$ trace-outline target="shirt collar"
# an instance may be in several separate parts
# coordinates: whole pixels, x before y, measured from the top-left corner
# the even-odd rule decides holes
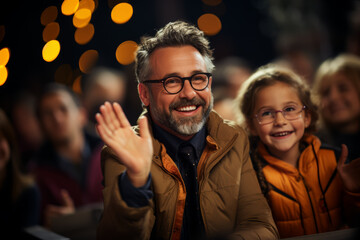
[[[199,159],[202,153],[206,143],[206,136],[207,134],[206,127],[204,127],[198,132],[189,140],[185,141],[177,137],[166,131],[155,123],[152,124],[152,125],[154,137],[165,146],[167,152],[173,160],[175,160],[178,152],[179,148],[185,144],[190,144],[195,150],[196,158]]]

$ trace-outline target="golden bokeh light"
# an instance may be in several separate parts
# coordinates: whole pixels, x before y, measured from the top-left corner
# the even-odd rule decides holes
[[[117,47],[116,52],[116,58],[119,63],[123,65],[128,65],[132,63],[134,61],[135,57],[135,53],[138,47],[137,43],[133,41],[129,40],[122,43]]]
[[[215,35],[221,31],[222,25],[220,20],[217,16],[213,14],[207,13],[208,14],[204,14],[198,18],[198,25],[199,29],[203,31],[206,35],[212,36]]]
[[[95,4],[94,0],[81,0],[79,3],[79,5],[78,10],[83,9],[88,9],[92,12],[90,13],[93,13],[95,9]]]
[[[84,73],[88,73],[91,69],[96,63],[98,59],[99,54],[98,53],[96,50],[87,50],[87,51],[83,53],[80,57],[79,62],[79,69]]]
[[[6,47],[6,48],[1,49],[0,52],[0,66],[5,66],[8,62],[10,58],[10,52],[9,48]]]
[[[2,65],[0,65],[0,86],[4,85],[6,81],[8,76],[8,72],[6,67]]]
[[[82,93],[81,88],[81,83],[82,77],[81,75],[77,77],[76,77],[73,83],[72,88],[74,92],[80,94]]]
[[[51,62],[55,60],[59,54],[60,52],[60,43],[56,40],[52,40],[48,42],[47,42],[43,48],[42,53],[43,59],[47,62]]]
[[[82,45],[86,44],[93,38],[94,34],[94,28],[93,24],[89,23],[89,24],[82,28],[77,28],[74,35],[75,40],[78,44]]]
[[[50,23],[55,21],[58,15],[58,10],[56,6],[48,6],[42,13],[40,19],[41,24],[45,26]]]
[[[47,24],[44,29],[42,34],[44,42],[47,42],[51,40],[55,40],[58,36],[60,31],[60,27],[58,23],[56,22],[52,22],[48,24]]]
[[[215,6],[219,5],[222,1],[223,0],[202,0],[203,3],[209,6]]]
[[[112,9],[111,13],[111,17],[112,21],[118,24],[123,24],[129,21],[133,14],[133,9],[132,5],[128,3],[123,2],[118,4]]]
[[[68,86],[70,86],[73,78],[73,71],[70,65],[71,64],[63,64],[59,66],[55,72],[54,77],[55,82],[64,84]]]
[[[0,42],[4,39],[5,35],[5,26],[4,25],[0,25]]]
[[[75,13],[77,10],[79,6],[79,0],[64,0],[61,6],[61,12],[65,15],[69,16]]]
[[[76,12],[73,17],[73,25],[77,28],[82,28],[89,24],[90,20],[91,20],[92,14],[90,10],[85,8],[84,8],[77,11]]]

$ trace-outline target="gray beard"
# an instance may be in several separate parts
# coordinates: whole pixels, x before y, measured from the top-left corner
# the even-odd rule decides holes
[[[177,120],[172,117],[171,113],[171,109],[175,108],[170,106],[170,116],[166,116],[156,108],[151,109],[153,113],[153,117],[161,124],[174,131],[182,135],[189,136],[195,134],[201,130],[205,124],[210,113],[213,107],[213,96],[211,96],[211,100],[209,106],[206,110],[203,111],[203,115],[201,120],[198,122],[196,122],[196,118],[194,117],[183,119]]]

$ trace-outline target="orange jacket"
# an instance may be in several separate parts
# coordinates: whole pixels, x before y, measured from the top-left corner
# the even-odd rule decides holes
[[[336,230],[344,226],[344,222],[343,215],[348,211],[358,215],[360,207],[360,194],[350,193],[344,191],[340,176],[337,172],[337,161],[333,150],[322,146],[320,140],[314,136],[309,136],[304,140],[308,145],[301,154],[298,163],[298,168],[295,168],[289,164],[271,155],[261,142],[258,147],[258,152],[261,157],[263,162],[263,166],[262,170],[269,187],[267,198],[273,214],[281,238]]]

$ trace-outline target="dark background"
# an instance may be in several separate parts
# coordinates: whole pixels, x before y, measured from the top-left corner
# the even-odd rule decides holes
[[[98,65],[106,66],[123,70],[129,74],[129,101],[133,101],[133,105],[138,105],[135,79],[133,77],[133,64],[122,66],[116,61],[115,50],[120,43],[127,40],[138,42],[141,36],[150,35],[170,21],[181,19],[196,24],[199,17],[205,13],[214,13],[219,17],[222,23],[222,29],[216,36],[209,36],[216,62],[228,56],[238,56],[246,60],[254,68],[258,67],[281,56],[286,49],[296,46],[311,53],[314,59],[315,66],[325,59],[343,52],[351,51],[356,54],[360,54],[359,49],[349,46],[349,38],[359,40],[359,28],[360,0],[232,0],[223,0],[218,6],[208,6],[200,0],[138,0],[128,1],[133,7],[134,13],[129,22],[121,25],[113,23],[110,18],[111,6],[120,1],[99,0],[98,5],[92,16],[91,22],[95,28],[95,34],[92,40],[86,45],[78,45],[74,40],[74,33],[76,29],[72,24],[72,16],[63,16],[60,9],[62,1],[49,0],[35,1],[22,1],[10,0],[0,2],[0,24],[5,26],[5,37],[0,43],[0,49],[6,47],[10,48],[11,54],[7,66],[9,75],[6,83],[0,87],[0,107],[8,110],[12,98],[21,90],[29,90],[36,93],[41,86],[48,82],[54,81],[54,73],[62,64],[69,64],[73,71],[72,79],[82,74],[78,69],[78,60],[82,53],[89,49],[96,49],[99,53]],[[60,33],[57,39],[61,44],[61,51],[57,59],[49,63],[42,59],[42,49],[45,43],[42,39],[42,32],[44,27],[40,22],[40,17],[43,10],[50,6],[58,6],[58,16],[56,20],[60,26]]]

